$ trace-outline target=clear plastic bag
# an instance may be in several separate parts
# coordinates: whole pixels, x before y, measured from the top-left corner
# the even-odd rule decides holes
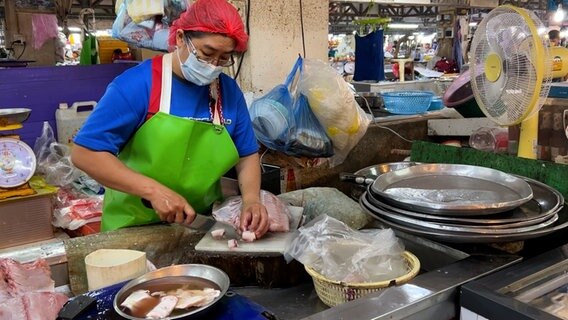
[[[306,96],[312,111],[326,131],[334,146],[335,155],[329,159],[330,168],[336,166],[342,163],[352,149],[365,134],[371,119],[359,106],[355,99],[353,91],[347,82],[330,66],[323,62],[315,60],[304,60],[304,66],[303,73],[298,86],[300,93]]]
[[[112,27],[112,36],[137,47],[160,51],[168,51],[169,47],[168,43],[169,27],[174,20],[178,18],[181,13],[187,9],[187,3],[183,0],[169,0],[165,2],[164,11],[165,15],[146,16],[147,19],[137,22],[133,20],[129,13],[126,1],[117,6],[116,17]]]
[[[396,278],[408,273],[408,266],[403,256],[404,246],[396,237],[391,229],[372,229],[361,231],[353,230],[340,221],[323,214],[298,230],[298,234],[283,254],[288,263],[294,258],[303,264],[311,267],[328,279],[353,283],[378,282]]]

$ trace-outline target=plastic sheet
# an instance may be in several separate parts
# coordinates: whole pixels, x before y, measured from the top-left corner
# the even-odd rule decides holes
[[[404,246],[396,237],[391,229],[370,229],[362,231],[353,230],[340,221],[326,215],[322,215],[298,230],[298,235],[286,250],[284,256],[288,262],[295,259],[303,264],[311,267],[328,279],[353,283],[378,282],[396,278],[404,275],[408,272],[406,263],[402,255],[404,251]]]

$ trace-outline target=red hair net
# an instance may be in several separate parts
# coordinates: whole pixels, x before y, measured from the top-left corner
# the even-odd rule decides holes
[[[177,30],[206,32],[223,34],[233,39],[236,44],[235,51],[240,52],[244,52],[247,48],[248,36],[245,31],[243,23],[239,14],[235,7],[225,0],[197,0],[184,12],[180,16],[177,20],[175,20],[170,28],[169,35],[169,44],[175,47],[176,41],[176,34]]]

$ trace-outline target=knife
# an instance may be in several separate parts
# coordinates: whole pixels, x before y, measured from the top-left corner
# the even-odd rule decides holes
[[[190,225],[182,224],[183,226],[188,228],[206,233],[214,230],[211,230],[217,222],[222,226],[218,229],[225,229],[225,238],[228,239],[237,239],[237,240],[241,238],[237,232],[233,225],[222,221],[217,221],[211,216],[196,213],[195,218]],[[141,199],[143,205],[150,209],[154,209],[150,201],[146,199]]]

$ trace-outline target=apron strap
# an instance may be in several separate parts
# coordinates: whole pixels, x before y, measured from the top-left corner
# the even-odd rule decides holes
[[[163,55],[162,74],[161,76],[162,82],[161,90],[160,107],[159,111],[168,114],[170,114],[171,93],[172,89],[172,79],[173,75],[172,64],[172,53],[167,54]]]
[[[159,111],[160,107],[160,102],[162,82],[162,72],[163,56],[160,55],[152,59],[151,74],[151,83],[150,96],[148,110],[146,118],[146,121]]]

